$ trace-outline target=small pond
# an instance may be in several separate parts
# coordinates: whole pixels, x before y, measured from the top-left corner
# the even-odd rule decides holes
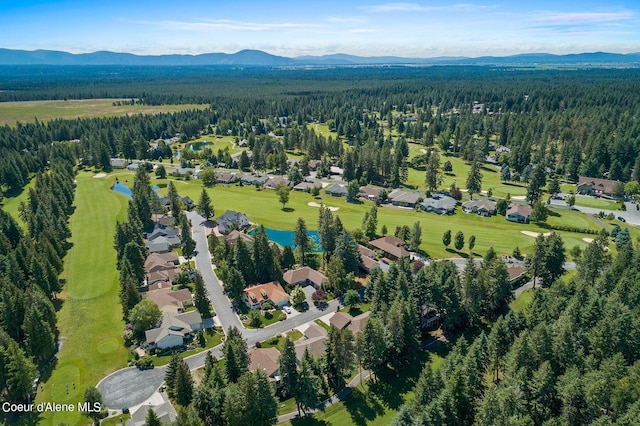
[[[112,188],[114,191],[128,196],[130,199],[132,196],[132,189],[127,186],[121,182],[117,181]],[[157,194],[157,192],[159,188],[156,184],[152,188]]]
[[[294,249],[295,244],[294,239],[295,231],[273,229],[269,228],[265,228],[265,231],[269,240],[276,243],[282,247],[287,246],[287,245]],[[314,243],[316,247],[316,252],[321,252],[319,237],[317,231],[308,231],[308,234]],[[253,235],[255,230],[253,230],[248,234]]]

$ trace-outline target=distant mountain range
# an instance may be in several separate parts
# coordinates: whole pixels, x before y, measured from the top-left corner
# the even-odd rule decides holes
[[[399,65],[480,65],[514,66],[557,65],[604,66],[640,66],[640,53],[621,54],[601,52],[558,55],[543,53],[524,54],[500,57],[495,56],[467,57],[408,58],[391,56],[367,57],[339,54],[316,56],[285,57],[274,55],[258,50],[242,50],[234,54],[218,53],[210,53],[195,55],[168,54],[164,55],[139,55],[106,51],[78,54],[59,51],[43,50],[28,51],[22,50],[0,49],[0,65],[46,65],[69,66],[96,66],[111,65],[134,66],[203,66],[220,65],[277,67],[282,66],[314,66]]]

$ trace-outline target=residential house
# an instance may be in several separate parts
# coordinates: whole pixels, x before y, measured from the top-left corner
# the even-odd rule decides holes
[[[125,167],[129,170],[133,171],[137,171],[139,169],[140,163],[134,162],[136,163],[131,163]]]
[[[228,234],[231,230],[236,229],[242,230],[250,226],[250,223],[247,216],[245,214],[230,210],[228,210],[214,221],[218,224],[218,231],[224,235]]]
[[[508,208],[505,215],[506,220],[513,222],[522,223],[529,223],[532,210],[529,206],[525,206],[511,203]]]
[[[516,266],[510,266],[507,268],[509,283],[514,286],[524,279],[527,271],[524,266],[514,265]]]
[[[177,267],[179,264],[178,255],[174,252],[162,253],[152,252],[145,261],[145,270],[146,274],[145,279],[145,283],[147,287],[158,282],[165,282],[171,284],[175,276],[180,271]]]
[[[185,341],[192,333],[202,329],[202,318],[197,310],[178,314],[164,313],[161,319],[160,326],[149,330],[145,331],[146,342],[149,348],[166,349],[183,345]]]
[[[323,163],[322,160],[309,160],[308,165],[310,170],[313,171],[317,170],[317,169],[322,167]]]
[[[322,183],[320,182],[313,182],[303,181],[293,187],[294,190],[299,191],[310,192],[312,188],[316,187],[320,189],[322,188]]]
[[[263,185],[267,182],[269,178],[267,176],[261,175],[244,174],[240,178],[240,182],[244,185]]]
[[[361,256],[361,262],[359,266],[363,270],[368,273],[374,268],[379,267],[379,263],[376,259],[377,254],[375,251],[368,248],[364,246],[359,244],[358,249]]]
[[[290,303],[290,297],[278,282],[274,281],[273,282],[247,287],[244,291],[242,299],[249,308],[253,309],[257,309],[261,308],[263,303],[269,300],[276,306],[281,308]]]
[[[147,421],[146,421],[149,409],[155,412],[156,415],[162,424],[173,424],[177,419],[177,414],[173,406],[164,392],[161,392],[162,402],[154,404],[143,404],[131,412],[131,417],[125,424],[125,426],[147,426]]]
[[[321,358],[325,354],[326,339],[328,334],[326,329],[313,322],[308,324],[307,328],[303,330],[303,334],[304,338],[295,342],[295,346],[296,356],[298,360],[301,360],[306,349],[313,357],[317,359]]]
[[[236,181],[237,181],[237,176],[233,173],[223,172],[225,173],[217,173],[215,178],[217,183],[228,184],[230,184]]]
[[[156,225],[169,226],[173,225],[175,223],[175,219],[164,214],[152,214],[152,220]]]
[[[466,213],[475,213],[481,216],[486,217],[496,214],[496,203],[490,200],[472,200],[466,202],[462,204],[463,211]]]
[[[249,142],[245,139],[243,139],[239,141],[238,144],[239,147],[247,147],[249,146]]]
[[[330,174],[333,175],[337,175],[342,176],[343,174],[343,169],[339,167],[335,166],[330,166]]]
[[[347,313],[341,312],[336,312],[329,320],[331,325],[341,330],[348,329],[355,334],[363,330],[367,320],[369,318],[370,312],[368,311],[354,317]]]
[[[113,169],[123,169],[127,166],[127,162],[125,159],[115,158],[111,158],[110,161],[110,167]]]
[[[361,186],[359,190],[359,195],[360,197],[370,201],[378,201],[379,199],[380,193],[382,190],[381,188],[377,188],[369,186]]]
[[[156,224],[153,230],[145,235],[147,240],[146,245],[150,253],[163,253],[168,252],[172,249],[180,246],[181,242],[178,230],[173,227]]]
[[[578,181],[577,188],[578,194],[610,197],[614,196],[614,187],[619,181],[614,180],[594,178],[581,176]]]
[[[339,197],[346,196],[348,192],[346,188],[344,186],[337,184],[333,184],[325,189],[325,193],[328,195]]]
[[[298,285],[304,286],[311,285],[315,288],[321,287],[327,281],[327,277],[318,271],[307,266],[286,271],[283,276],[284,281],[291,286]]]
[[[239,239],[241,239],[246,243],[253,243],[254,240],[253,237],[240,231],[236,230],[231,230],[228,234],[224,236],[225,241],[229,244],[231,245],[235,245]]]
[[[457,202],[455,199],[449,196],[441,194],[434,194],[433,196],[425,199],[420,205],[421,209],[427,212],[433,212],[439,214],[449,214],[454,212]]]
[[[395,189],[388,195],[388,199],[393,205],[403,207],[409,207],[414,208],[417,203],[425,197],[421,193],[405,191],[400,189]]]
[[[385,253],[385,256],[395,260],[402,257],[409,257],[410,255],[409,251],[406,249],[407,245],[404,241],[398,238],[391,236],[386,236],[375,240],[370,241],[369,244],[374,247],[381,250]]]
[[[188,307],[193,305],[193,297],[189,290],[190,289],[182,289],[175,291],[168,288],[164,288],[146,293],[146,298],[154,302],[162,312],[169,313],[181,313]]]
[[[269,178],[264,185],[265,189],[277,189],[278,187],[285,186],[289,186],[290,184],[289,180],[285,177],[280,176],[276,176],[276,177]]]
[[[350,323],[352,319],[351,315],[347,313],[341,312],[335,312],[329,320],[331,326],[333,326],[340,330],[342,330],[347,327]]]
[[[279,369],[279,363],[278,359],[281,353],[276,348],[272,347],[270,348],[256,348],[249,353],[249,364],[248,368],[250,372],[254,372],[259,369],[264,371],[265,374],[270,382],[280,382]]]

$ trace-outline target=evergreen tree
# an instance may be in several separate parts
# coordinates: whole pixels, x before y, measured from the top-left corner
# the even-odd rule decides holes
[[[203,318],[209,318],[212,316],[210,303],[205,286],[204,281],[200,272],[196,271],[193,281],[194,285],[194,304],[196,308]]]
[[[443,178],[440,169],[440,156],[436,150],[432,150],[429,156],[426,166],[426,170],[425,185],[429,191],[435,191],[442,183]],[[449,167],[451,164],[449,161]]]
[[[361,262],[361,256],[359,251],[357,242],[354,240],[352,235],[348,231],[344,231],[338,235],[336,239],[336,247],[334,253],[335,257],[341,260],[345,271],[347,273],[351,272],[356,273]]]
[[[458,231],[455,236],[454,241],[454,246],[456,249],[457,250],[461,250],[464,246],[464,234],[461,232],[463,231]]]
[[[319,209],[318,230],[318,234],[325,261],[327,261],[335,249],[335,237],[336,239],[333,217],[331,211],[323,205]]]
[[[188,406],[191,402],[193,397],[193,379],[187,363],[181,358],[179,358],[174,380],[172,385],[173,387],[173,394],[175,399],[178,404],[184,407]]]
[[[506,182],[511,180],[511,173],[509,165],[506,163],[504,163],[501,168],[501,180],[502,182]]]
[[[236,268],[242,275],[246,283],[253,283],[257,281],[254,263],[251,254],[247,245],[240,237],[236,242],[234,248],[234,260]]]
[[[55,336],[50,324],[44,319],[40,310],[37,305],[31,304],[26,310],[22,327],[23,333],[25,337],[25,345],[28,353],[38,362],[48,359],[54,353],[56,346]]]
[[[421,237],[422,233],[420,223],[419,221],[416,221],[413,226],[411,231],[411,235],[409,241],[409,246],[410,250],[414,251],[418,250],[422,240]]]
[[[257,281],[261,283],[273,281],[279,279],[279,269],[273,255],[264,227],[260,226],[254,234],[253,251],[253,255],[254,269]]]
[[[230,327],[227,333],[227,336],[222,349],[225,360],[225,370],[228,382],[235,383],[246,372],[248,371],[249,359],[247,351],[247,343],[243,338],[241,332],[235,327]]]
[[[85,389],[83,397],[83,402],[86,403],[90,407],[90,411],[86,412],[83,412],[83,414],[92,419],[94,425],[100,425],[100,420],[104,414],[102,410],[94,410],[98,407],[101,407],[103,403],[101,394],[97,388],[90,386]]]
[[[198,202],[196,206],[197,212],[207,220],[211,218],[214,214],[214,210],[211,199],[208,193],[205,188],[203,188]]]
[[[294,266],[295,262],[295,257],[293,251],[289,245],[286,245],[283,249],[281,261],[281,266],[283,270],[291,269]]]
[[[278,359],[280,376],[282,377],[281,381],[283,393],[290,396],[294,396],[298,386],[299,374],[297,368],[297,360],[293,341],[287,336],[285,339],[280,355]]]
[[[149,408],[147,412],[147,416],[145,418],[145,422],[146,426],[162,426],[162,423],[160,419],[152,408]]]
[[[529,180],[529,184],[527,190],[527,199],[530,205],[534,205],[540,198],[542,194],[542,189],[546,184],[546,177],[544,167],[542,163],[538,163],[533,169]]]
[[[307,228],[304,219],[298,218],[295,226],[294,233],[294,242],[297,250],[301,256],[301,261],[302,265],[306,265],[306,253],[312,249],[312,243],[308,234]]]
[[[224,288],[229,298],[237,303],[241,303],[242,296],[246,285],[241,273],[234,267],[230,267],[227,274],[228,275],[226,280],[224,280]]]
[[[304,357],[301,361],[300,370],[298,374],[297,386],[294,395],[298,410],[298,414],[302,413],[304,416],[306,410],[314,408],[318,400],[320,389],[320,378],[315,374],[309,360]],[[309,354],[308,349],[305,354]]]
[[[171,214],[173,218],[178,219],[182,211],[183,205],[182,199],[181,199],[173,182],[174,181],[169,181],[167,188],[168,193],[167,194],[170,203],[169,207]]]
[[[274,425],[277,421],[277,414],[278,404],[275,396],[273,387],[262,369],[258,369],[253,373],[247,373],[242,376],[239,384],[244,400],[244,424],[249,424],[259,426],[267,426]]]
[[[447,247],[448,247],[451,242],[451,230],[448,230],[444,232],[442,239],[442,241],[446,248]]]
[[[477,159],[472,162],[471,166],[466,182],[466,187],[470,196],[470,199],[473,200],[473,195],[481,192],[482,175],[480,171],[481,169],[481,161]]]

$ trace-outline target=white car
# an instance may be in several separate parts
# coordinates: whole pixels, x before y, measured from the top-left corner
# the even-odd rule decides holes
[[[287,314],[291,314],[291,312],[292,312],[290,307],[288,306],[284,306],[283,310],[284,308],[284,310]]]

